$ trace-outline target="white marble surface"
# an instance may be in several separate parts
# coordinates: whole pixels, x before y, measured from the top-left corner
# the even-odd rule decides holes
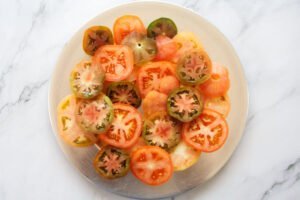
[[[255,0],[241,1],[235,0],[221,1],[176,0],[172,1],[194,10],[214,24],[228,37],[237,51],[244,66],[250,89],[250,111],[245,134],[231,160],[215,178],[207,183],[175,198],[176,200],[197,199],[230,199],[293,200],[300,199],[300,133],[299,129],[300,117],[300,47],[300,0]],[[95,188],[82,177],[78,173],[65,158],[55,140],[52,133],[48,117],[47,96],[49,80],[57,58],[63,46],[76,30],[91,18],[103,10],[129,0],[92,0],[88,1],[58,0],[47,1],[43,0],[0,0],[0,159],[0,200],[22,199],[26,200],[45,199],[93,199],[101,200],[112,199],[121,200],[126,199]]]

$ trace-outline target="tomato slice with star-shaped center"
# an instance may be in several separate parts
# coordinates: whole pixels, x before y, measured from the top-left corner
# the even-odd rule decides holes
[[[126,175],[129,169],[129,154],[122,150],[109,146],[104,146],[97,154],[94,160],[94,167],[99,175],[100,175],[105,178],[112,179],[121,177]]]
[[[188,122],[196,118],[202,112],[203,106],[203,99],[202,97],[197,90],[189,87],[183,87],[173,90],[168,98],[167,102],[168,114],[173,117],[183,122]]]
[[[130,166],[131,170],[136,177],[144,183],[151,185],[160,185],[168,181],[171,177],[173,173],[173,167],[170,156],[167,152],[159,147],[155,146],[145,146],[139,148],[135,151],[132,154]]]
[[[73,95],[69,95],[64,98],[60,103],[58,107],[58,129],[59,134],[64,141],[72,146],[79,147],[83,147],[92,145],[96,143],[97,139],[94,134],[84,131],[80,128],[76,122],[75,115],[75,110],[78,103],[76,97]]]
[[[106,133],[104,134],[99,135],[99,138],[104,142],[113,146],[121,148],[128,148],[134,145],[137,141],[141,133],[142,123],[142,119],[141,115],[137,109],[132,106],[124,104],[118,103],[117,103],[113,105],[114,111],[114,118],[110,127]]]
[[[200,116],[190,122],[183,125],[182,137],[187,144],[198,150],[205,152],[212,152],[218,150],[222,146],[223,146],[228,136],[228,126],[226,120],[222,116],[222,115],[217,112],[208,109],[204,109]]]

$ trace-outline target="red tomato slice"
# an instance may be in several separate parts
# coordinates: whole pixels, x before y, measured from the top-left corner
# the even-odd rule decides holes
[[[119,18],[115,21],[113,29],[115,42],[117,44],[121,44],[122,40],[130,33],[132,32],[136,32],[141,33],[146,35],[147,33],[147,32],[143,23],[139,17],[137,16],[129,15],[125,15]]]
[[[221,96],[226,94],[230,86],[230,82],[228,72],[228,70],[224,67],[219,64],[215,63],[213,63],[212,67],[212,71],[210,79],[209,79],[205,82],[204,83],[199,85],[199,89],[202,94],[207,98],[212,98]]]
[[[100,134],[99,137],[102,141],[113,146],[121,148],[128,148],[135,144],[141,134],[142,124],[142,119],[141,115],[137,109],[132,106],[118,103],[113,105],[114,109],[114,118],[112,123],[110,127],[106,133],[104,134]]]
[[[230,110],[230,100],[228,96],[229,95],[221,95],[223,96],[213,98],[209,98],[205,100],[204,107],[218,112],[218,113],[222,114],[223,117],[226,118]]]
[[[160,185],[168,181],[171,177],[173,173],[173,168],[170,156],[167,152],[159,147],[153,146],[145,146],[140,148],[133,152],[130,165],[131,169],[133,173],[138,179],[147,184],[152,185]]]
[[[60,103],[58,107],[58,126],[59,134],[65,142],[71,145],[72,146],[79,147],[83,147],[92,145],[96,143],[97,139],[94,134],[90,133],[84,131],[77,125],[75,117],[75,110],[77,105],[77,101],[74,95],[69,95],[64,98]]]
[[[212,152],[218,150],[225,142],[227,138],[228,134],[228,126],[226,120],[222,116],[222,115],[212,110],[205,109],[200,115],[199,117],[190,122],[183,125],[183,129],[182,136],[185,142],[196,149],[205,152]]]
[[[148,94],[147,93],[153,90],[159,91],[160,89],[160,82],[163,77],[167,76],[171,76],[175,77],[175,65],[169,62],[163,61],[159,61],[161,62],[154,62],[148,63],[142,66],[138,74],[137,82],[139,90],[143,98],[144,97]]]
[[[129,47],[121,45],[105,45],[100,48],[96,51],[95,55],[93,58],[93,65],[101,67],[103,71],[104,69],[105,75],[105,80],[108,81],[120,81],[126,79],[130,75],[133,70],[134,60],[132,51]]]
[[[158,51],[157,55],[156,56],[155,60],[170,60],[174,54],[175,54],[177,50],[177,46],[175,42],[170,38],[166,36],[160,35],[156,37],[156,43]]]

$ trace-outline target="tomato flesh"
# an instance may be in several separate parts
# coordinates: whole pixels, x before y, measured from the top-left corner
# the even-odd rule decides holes
[[[194,148],[201,151],[206,152],[212,152],[218,150],[222,146],[223,146],[227,138],[228,134],[228,126],[226,120],[222,116],[222,115],[212,110],[205,109],[200,116],[189,123],[183,124],[183,133],[182,135],[185,142]]]
[[[151,185],[160,185],[168,181],[171,177],[173,173],[173,168],[170,156],[166,151],[158,147],[154,146],[145,146],[140,148],[133,152],[131,160],[130,165],[131,170],[136,177],[144,183]]]
[[[64,141],[68,144],[72,146],[79,147],[84,147],[92,145],[96,143],[97,139],[94,134],[87,132],[83,131],[78,125],[76,122],[75,117],[75,110],[77,105],[77,101],[75,96],[73,95],[69,95],[64,98],[60,103],[58,107],[58,113],[57,117],[58,121],[58,129],[59,134],[63,140]]]
[[[167,100],[168,96],[166,94],[155,91],[150,91],[143,100],[142,103],[142,109],[145,117],[151,116],[150,115],[154,112],[152,111],[159,112],[166,112],[167,110]]]
[[[150,24],[147,29],[147,33],[149,37],[153,37],[154,38],[157,36],[161,35],[166,36],[171,38],[175,36],[177,33],[177,29],[176,25],[172,19],[162,17],[160,18],[159,18],[150,23]]]
[[[138,110],[135,108],[129,105],[118,103],[113,105],[114,109],[114,118],[110,127],[106,132],[105,134],[100,134],[99,137],[102,141],[113,146],[121,148],[128,148],[134,145],[137,141],[141,133],[142,123],[142,119],[140,114]]]
[[[130,74],[133,70],[134,61],[133,54],[132,50],[129,47],[121,45],[105,45],[98,49],[93,58],[93,65],[100,67],[105,73],[105,77],[106,81],[120,81],[125,79],[130,76]]]
[[[130,159],[128,154],[124,151],[110,146],[104,146],[97,154],[94,160],[94,167],[99,175],[105,178],[112,179],[121,177],[126,175],[129,170]]]

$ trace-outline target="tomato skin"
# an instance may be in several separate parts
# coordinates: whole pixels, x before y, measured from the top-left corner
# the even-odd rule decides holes
[[[176,25],[173,20],[169,18],[162,17],[155,20],[150,23],[147,29],[147,33],[148,37],[150,37],[154,38],[161,35],[171,37],[169,38],[173,38],[177,33],[177,29]]]
[[[171,159],[169,154],[164,150],[159,147],[153,146],[145,146],[140,148],[133,152],[131,157],[130,166],[132,172],[134,176],[144,183],[155,186],[160,185],[168,181],[171,177],[173,173],[173,167]],[[145,175],[148,174],[148,178],[147,175]]]
[[[227,94],[225,95],[221,95],[223,96],[213,98],[209,98],[205,99],[204,108],[210,109],[215,111],[219,113],[225,118],[227,117],[230,111],[230,107],[231,108],[229,96]]]
[[[209,109],[204,109],[200,116],[192,121],[183,125],[182,137],[185,142],[192,147],[198,150],[205,152],[213,152],[217,150],[222,147],[227,139],[228,135],[228,125],[225,119],[219,113]],[[220,131],[217,134],[216,131]]]
[[[133,152],[140,148],[144,146],[148,146],[147,145],[142,137],[139,137],[136,143],[132,146],[128,148],[124,149],[124,150],[130,154],[131,156]]]
[[[140,71],[139,71],[137,80],[138,88],[142,97],[145,97],[151,90],[159,91],[160,82],[163,77],[168,76],[172,76],[176,77],[176,75],[175,71],[176,65],[170,62],[164,61],[161,61],[157,62],[149,62],[142,66],[141,65]]]
[[[142,117],[138,110],[132,106],[124,104],[118,103],[114,104],[113,103],[114,111],[114,120],[113,120],[111,125],[107,132],[104,134],[100,134],[99,137],[100,140],[112,146],[124,149],[132,147],[137,141],[141,134],[142,126]],[[128,130],[124,130],[124,127],[130,129]]]
[[[102,69],[105,73],[105,80],[108,81],[113,81],[115,82],[123,80],[129,77],[132,71],[133,71],[134,61],[133,54],[132,50],[128,47],[123,45],[104,45],[96,51],[95,56],[94,56],[92,61],[94,66],[102,68]]]
[[[156,37],[156,43],[158,51],[157,56],[156,54],[155,60],[159,61],[162,60],[170,60],[174,54],[175,54],[177,50],[177,46],[175,42],[170,38],[166,36],[160,35]]]
[[[212,98],[221,96],[226,94],[230,86],[230,82],[229,78],[228,71],[226,68],[219,64],[215,63],[213,63],[212,67],[212,71],[210,79],[209,79],[198,87],[201,93],[207,98]]]
[[[178,80],[175,76],[166,76],[162,78],[159,85],[159,90],[160,92],[168,95],[169,93],[180,86],[180,84]]]
[[[135,32],[140,33],[146,35],[147,33],[147,32],[142,21],[141,20],[138,16],[130,15],[126,15],[119,17],[115,22],[113,28],[115,43],[117,44],[121,44],[122,40],[130,33]]]
[[[73,95],[69,95],[62,99],[57,109],[57,110],[58,132],[61,137],[63,141],[72,146],[77,147],[83,147],[90,146],[96,143],[97,139],[94,134],[87,132],[83,131],[78,125],[76,122],[75,115],[75,110],[78,103],[76,97]]]

